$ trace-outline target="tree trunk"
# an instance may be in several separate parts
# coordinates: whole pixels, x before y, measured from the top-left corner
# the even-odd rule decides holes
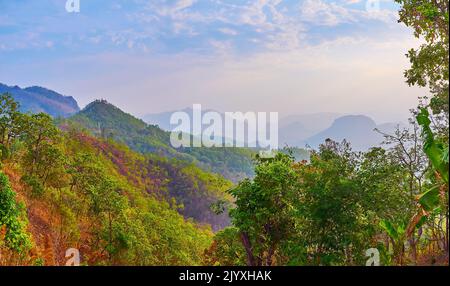
[[[242,232],[241,235],[241,240],[245,249],[247,257],[247,266],[257,266],[257,264],[254,255],[253,255],[251,243],[248,236],[248,233],[244,232]]]

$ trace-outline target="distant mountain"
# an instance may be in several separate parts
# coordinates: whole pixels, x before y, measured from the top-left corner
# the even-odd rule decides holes
[[[236,140],[229,136],[227,138],[227,134],[234,134],[235,126],[229,126],[224,123],[228,120],[231,120],[237,123],[242,124],[246,123],[242,120],[235,119],[228,115],[225,111],[225,113],[209,109],[202,109],[201,114],[203,117],[206,113],[213,112],[219,114],[221,118],[222,122],[221,135],[215,134],[217,137],[215,142],[221,146],[231,144],[235,146],[239,143],[244,146],[248,147],[250,145],[254,146],[257,145],[258,141],[253,141],[249,142],[247,137],[240,140]],[[193,119],[193,114],[194,112],[192,108],[187,108],[180,110],[160,113],[154,114],[150,114],[143,117],[144,121],[150,124],[154,124],[158,126],[164,130],[169,131],[173,130],[175,127],[180,128],[177,123],[174,125],[170,124],[171,116],[177,112],[182,112],[188,114],[189,118]],[[193,134],[192,126],[184,126],[187,127],[180,131],[185,133],[192,134],[198,138],[201,138],[201,133]],[[258,135],[257,126],[250,126],[246,125],[247,130],[248,134],[252,133]],[[201,132],[205,131],[209,125],[207,124],[202,124]],[[269,126],[267,126],[267,130],[269,130]],[[193,122],[190,123],[193,125]]]
[[[17,86],[8,86],[0,83],[0,94],[6,93],[10,93],[20,105],[20,110],[23,112],[27,112],[36,113],[43,112],[55,117],[67,117],[79,111],[80,109],[76,100],[72,97],[62,95],[54,91],[41,87],[36,86],[25,88],[23,89]]]
[[[291,115],[280,119],[279,126],[279,144],[282,146],[286,145],[291,146],[299,146],[303,141],[312,136],[329,127],[333,122],[336,119],[341,115],[337,113],[316,113],[312,114]]]
[[[283,118],[279,118],[279,146],[282,148],[287,145],[294,148],[296,146],[305,139],[321,131],[330,126],[334,119],[335,119],[341,115],[334,113],[315,113],[317,114],[294,115],[288,116]],[[169,131],[178,125],[170,125],[170,119],[173,114],[179,111],[171,111],[169,112],[165,112],[147,115],[142,118],[146,123],[158,125],[161,128]],[[230,127],[225,126],[225,120],[231,118],[224,113],[211,110],[202,110],[202,116],[206,113],[211,111],[219,113],[221,117],[224,133],[233,131]],[[257,137],[258,133],[257,126],[246,126],[248,134],[252,131]],[[186,108],[180,111],[188,114],[190,118],[193,118],[193,108]],[[246,137],[245,143],[258,144],[259,140],[250,142],[249,143]],[[182,131],[188,133],[192,133],[192,130],[188,129]],[[207,125],[203,125],[203,131],[209,126]],[[267,124],[266,129],[268,132],[269,128],[269,124]],[[242,124],[241,120],[236,122]],[[221,137],[226,137],[223,133]]]
[[[182,110],[176,110],[172,111],[153,114],[150,114],[143,117],[143,120],[149,124],[157,125],[162,129],[168,131],[174,130],[173,128],[178,126],[178,124],[173,125],[169,123],[172,115],[177,112],[182,112],[188,114],[192,120],[194,112],[192,108],[186,108]],[[215,110],[207,109],[201,109],[201,115],[204,116],[207,112],[212,112],[220,114],[222,121],[223,128],[225,128],[225,120],[230,117],[227,116],[226,113],[219,112]],[[189,127],[189,129],[181,130],[186,133],[192,133],[192,131]],[[203,124],[203,130],[207,127]],[[256,131],[255,129],[251,129],[251,131]],[[193,135],[199,135],[198,133]]]
[[[162,129],[168,131],[172,130],[173,127],[176,127],[170,124],[170,119],[172,115],[172,114],[177,111],[169,111],[171,112],[166,112],[151,114],[146,115],[142,117],[142,120],[149,124],[156,125]],[[182,110],[179,111],[189,114],[191,117],[193,112],[192,108],[186,108]],[[189,132],[190,134],[190,130],[184,130],[184,132]]]
[[[389,133],[393,132],[398,124],[394,123],[387,123],[378,125],[369,117],[362,115],[349,115],[337,118],[330,127],[309,138],[305,139],[302,143],[302,145],[308,145],[313,148],[317,148],[320,144],[324,143],[326,139],[331,139],[339,142],[345,139],[346,141],[350,142],[353,149],[363,151],[375,146],[379,146],[383,140],[383,136],[375,131],[376,128],[384,132]]]
[[[352,147],[356,150],[366,150],[374,146],[379,146],[384,137],[374,130],[376,128],[387,133],[392,133],[398,124],[396,123],[386,123],[378,125],[369,117],[362,115],[348,115],[344,116],[337,113],[312,113],[286,116],[279,119],[279,147],[282,148],[286,146],[303,148],[307,146],[316,149],[329,138],[339,142],[345,139],[351,143]],[[148,115],[143,118],[148,124],[155,124],[165,130],[170,130],[174,128],[170,123],[170,118],[175,111]],[[193,111],[191,107],[180,111],[187,113],[192,118]],[[219,112],[224,123],[227,115]],[[249,128],[248,132],[258,132],[253,128]],[[202,110],[202,115],[210,111],[212,110]],[[192,130],[182,130],[188,134]],[[204,129],[208,125],[203,125]],[[301,158],[305,158],[304,153]]]

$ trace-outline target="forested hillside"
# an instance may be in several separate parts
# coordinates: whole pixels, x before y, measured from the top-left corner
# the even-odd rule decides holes
[[[75,122],[82,128],[86,128],[95,135],[102,138],[108,138],[126,144],[132,149],[143,154],[148,153],[155,153],[170,158],[176,158],[185,161],[194,163],[204,170],[220,174],[226,178],[235,182],[253,174],[252,165],[252,157],[256,152],[249,149],[227,148],[184,148],[174,149],[170,144],[170,132],[164,131],[155,125],[149,125],[133,116],[122,111],[104,100],[97,100],[88,105],[80,112],[68,119],[68,121]]]
[[[65,249],[76,247],[81,250],[84,264],[95,265],[101,264],[160,265],[180,265],[201,264],[204,249],[208,246],[213,235],[210,226],[206,223],[208,219],[219,220],[208,213],[209,203],[224,195],[222,191],[227,185],[226,181],[215,176],[204,174],[194,166],[173,163],[159,158],[145,157],[130,150],[126,146],[93,137],[69,126],[60,131],[47,114],[28,115],[17,112],[17,106],[8,95],[2,95],[1,108],[3,119],[0,126],[3,135],[2,146],[0,209],[2,230],[0,239],[1,265],[59,265],[64,264]],[[192,211],[191,203],[195,203],[197,220],[184,218],[177,211],[184,211],[187,218]],[[182,202],[172,199],[171,183],[177,185]],[[173,181],[170,172],[176,172],[177,179]]]

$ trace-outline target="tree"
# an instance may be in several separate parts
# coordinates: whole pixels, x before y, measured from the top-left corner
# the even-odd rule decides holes
[[[205,265],[222,266],[245,266],[247,262],[245,250],[241,242],[239,229],[232,227],[227,227],[215,235],[213,242],[210,247],[205,253]]]
[[[422,38],[427,42],[421,45],[419,49],[411,49],[408,53],[408,57],[411,63],[411,68],[405,72],[408,85],[416,85],[424,87],[429,86],[432,96],[430,107],[436,115],[444,111],[448,118],[449,107],[449,43],[448,32],[449,22],[449,4],[448,0],[395,0],[402,5],[400,12],[400,19],[405,25],[414,29],[414,35],[418,38]]]
[[[11,143],[22,133],[26,123],[24,115],[19,112],[19,104],[15,102],[13,98],[10,94],[7,93],[0,95],[0,138],[1,158],[5,159],[9,156]]]
[[[310,163],[302,166],[299,170],[301,195],[297,207],[300,221],[302,222],[299,229],[308,250],[309,263],[316,265],[323,265],[362,264],[364,250],[370,247],[371,238],[375,231],[368,218],[367,205],[368,195],[360,185],[356,173],[360,155],[351,151],[350,145],[345,141],[340,144],[327,139],[325,144],[321,146],[318,152],[313,152]]]
[[[23,158],[23,163],[26,173],[21,179],[31,187],[33,194],[38,195],[42,195],[45,187],[49,186],[61,186],[65,174],[64,165],[64,157],[59,145],[62,138],[59,130],[54,124],[52,119],[49,115],[42,113],[34,114],[25,118],[26,124],[25,130],[21,135],[27,151]]]
[[[275,158],[267,159],[257,158],[257,164],[255,170],[256,175],[253,181],[247,179],[242,182],[235,188],[229,192],[235,199],[235,203],[236,207],[229,212],[233,223],[239,230],[239,235],[247,257],[247,265],[252,266],[273,265],[282,243],[287,240],[293,235],[294,223],[292,209],[293,199],[297,190],[298,178],[293,166],[295,161],[291,156],[280,153],[278,153]]]
[[[432,97],[429,104],[420,104],[416,119],[418,123],[422,128],[423,150],[429,159],[432,172],[436,175],[429,179],[434,185],[420,195],[419,202],[421,206],[416,215],[414,221],[416,225],[425,219],[431,222],[434,230],[436,212],[443,216],[438,206],[444,206],[445,212],[445,248],[448,260],[448,236],[449,231],[448,208],[448,148],[449,92],[449,40],[448,36],[449,18],[449,0],[395,0],[402,5],[400,12],[400,21],[414,29],[414,35],[418,38],[424,37],[425,42],[418,50],[411,49],[407,55],[411,63],[411,68],[404,73],[409,85],[416,85],[424,87],[429,87]],[[441,229],[440,221],[437,229]],[[429,113],[430,108],[433,114]],[[414,228],[414,224],[409,227]]]
[[[0,230],[5,230],[3,239],[0,234],[0,251],[2,248],[2,239],[4,241],[7,248],[15,252],[21,256],[24,256],[31,247],[31,242],[30,237],[26,230],[26,221],[23,206],[16,202],[16,194],[12,191],[8,177],[0,171]]]

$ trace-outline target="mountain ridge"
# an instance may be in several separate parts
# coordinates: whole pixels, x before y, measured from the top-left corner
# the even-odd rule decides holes
[[[309,146],[315,149],[327,139],[331,139],[335,141],[341,141],[345,140],[350,143],[354,150],[365,151],[372,147],[380,146],[384,138],[380,133],[376,132],[376,129],[389,133],[394,131],[396,127],[401,124],[389,123],[377,124],[373,119],[365,115],[347,115],[337,118],[331,125],[331,126],[320,132],[306,139],[299,144]]]
[[[37,113],[42,112],[46,113],[54,117],[67,117],[80,111],[77,101],[71,96],[66,96],[46,88],[38,86],[34,86],[23,88],[16,85],[14,86],[10,86],[0,83],[0,94],[7,93],[11,94],[16,101],[20,104],[20,111],[25,112]]]

